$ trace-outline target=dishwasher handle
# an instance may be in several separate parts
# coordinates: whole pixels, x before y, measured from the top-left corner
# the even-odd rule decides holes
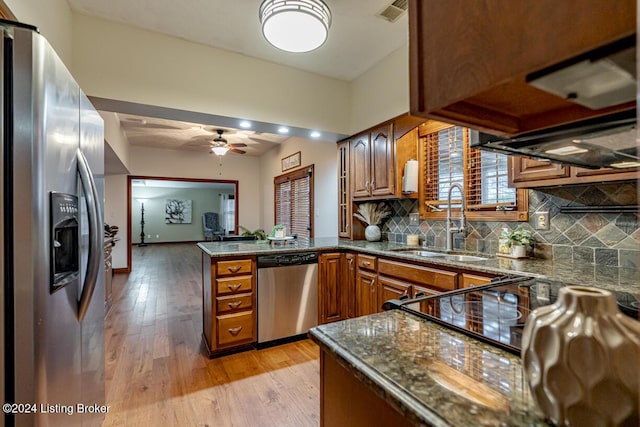
[[[309,264],[317,264],[318,260],[318,254],[315,252],[306,252],[300,253],[279,254],[259,256],[257,259],[257,268],[267,268],[285,266]]]

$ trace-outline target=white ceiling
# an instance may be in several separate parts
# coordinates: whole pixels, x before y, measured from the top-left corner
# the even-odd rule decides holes
[[[261,33],[258,12],[261,0],[67,0],[72,9],[79,13],[98,17],[204,44],[244,54],[277,63],[349,81],[359,76],[389,54],[407,43],[408,37],[408,19],[406,13],[393,24],[375,15],[394,0],[324,0],[332,12],[332,22],[327,42],[316,51],[294,54],[281,51],[267,43]]]
[[[261,33],[258,12],[261,0],[67,0],[73,10],[79,13],[98,17],[267,60],[273,62],[349,81],[357,77],[389,54],[407,43],[408,35],[408,19],[406,13],[393,23],[376,16],[394,0],[324,0],[332,11],[332,22],[327,42],[316,51],[294,54],[280,51],[267,43]],[[242,148],[248,156],[259,156],[288,138],[277,134],[277,124],[253,123],[253,131],[239,130],[236,119],[175,110],[97,98],[91,98],[97,109],[118,113],[123,130],[132,145],[182,150],[199,150],[208,154],[207,140],[214,139],[216,127],[225,129],[230,143],[239,142],[247,144]],[[291,128],[289,136],[309,138],[308,129]],[[319,139],[336,141],[346,135],[323,133]],[[108,168],[116,173],[124,168],[119,162],[109,161]],[[229,152],[225,155],[241,155]]]
[[[247,146],[237,148],[245,152],[244,154],[229,152],[225,155],[238,155],[259,156],[289,138],[285,135],[258,132],[251,130],[241,130],[216,126],[209,126],[201,124],[119,113],[118,116],[121,127],[125,133],[130,144],[137,146],[162,148],[167,149],[197,151],[207,154],[212,146],[211,141],[218,136],[216,130],[220,129],[224,130],[223,137],[230,144],[243,144]]]

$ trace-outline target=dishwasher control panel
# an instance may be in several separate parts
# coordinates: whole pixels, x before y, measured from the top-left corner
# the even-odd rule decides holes
[[[318,254],[315,252],[303,252],[301,253],[277,254],[271,255],[259,256],[257,260],[258,268],[267,268],[271,267],[295,265],[318,263]]]

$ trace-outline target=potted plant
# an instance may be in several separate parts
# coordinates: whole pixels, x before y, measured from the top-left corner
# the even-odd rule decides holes
[[[383,202],[376,203],[374,202],[370,202],[366,203],[363,203],[358,206],[358,212],[352,215],[366,224],[365,233],[365,238],[369,241],[379,241],[381,237],[381,232],[379,226],[383,219],[391,215],[391,211],[387,205]]]
[[[523,227],[523,225],[519,225],[513,230],[503,229],[501,233],[501,240],[508,249],[509,247],[511,256],[518,258],[523,258],[527,256],[528,249],[532,247],[534,243],[534,240],[531,232]]]
[[[259,241],[267,241],[267,237],[265,231],[262,229],[257,229],[253,231],[251,231],[243,226],[239,226],[239,228],[243,231],[242,236],[255,236],[258,240]]]

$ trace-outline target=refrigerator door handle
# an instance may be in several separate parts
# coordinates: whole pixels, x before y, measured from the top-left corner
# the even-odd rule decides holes
[[[86,158],[79,148],[76,153],[79,175],[87,203],[89,230],[89,251],[87,265],[87,269],[78,306],[78,318],[81,322],[87,313],[98,278],[101,261],[100,256],[102,245],[102,232],[98,195],[96,186]]]

